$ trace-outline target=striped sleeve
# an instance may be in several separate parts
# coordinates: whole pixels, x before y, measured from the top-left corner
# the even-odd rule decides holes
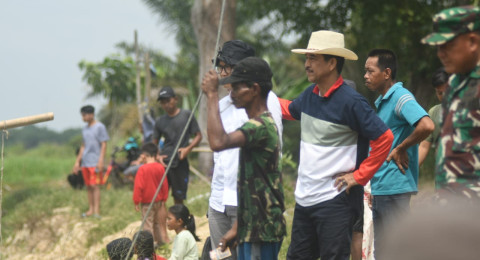
[[[417,102],[412,94],[408,92],[400,96],[397,101],[395,108],[395,114],[399,117],[405,119],[413,127],[419,120],[425,116],[428,116],[427,112]]]
[[[395,107],[395,112],[397,116],[402,117],[401,112],[404,105],[409,101],[415,101],[415,98],[410,94],[404,94],[399,98]]]

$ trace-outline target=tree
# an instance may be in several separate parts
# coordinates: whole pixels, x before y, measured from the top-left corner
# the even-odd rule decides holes
[[[201,0],[189,1],[161,0],[143,0],[151,9],[160,14],[168,22],[176,27],[178,31],[177,39],[183,40],[180,45],[183,51],[189,48],[196,50],[197,58],[192,60],[198,62],[198,78],[197,83],[199,83],[204,74],[213,67],[211,61],[215,54],[214,48],[216,41],[222,3],[222,0]],[[226,4],[224,16],[222,23],[221,43],[231,40],[235,37],[235,18],[236,0],[227,0]],[[201,145],[207,147],[206,128],[206,100],[202,98],[198,112],[198,120],[203,137]],[[199,169],[204,172],[211,172],[213,162],[213,158],[211,153],[200,152],[199,157]],[[192,47],[192,41],[196,45]],[[191,37],[194,34],[196,38]],[[187,54],[183,52],[180,54]]]
[[[239,1],[229,0],[226,15],[223,23],[226,28],[222,35],[222,42],[232,39],[236,35],[255,46],[258,55],[269,60],[274,72],[278,93],[291,95],[298,92],[305,84],[300,55],[290,55],[289,50],[292,46],[283,42],[285,36],[296,38],[292,47],[305,47],[311,32],[323,29],[343,32],[346,38],[347,46],[359,55],[359,61],[346,63],[343,76],[355,80],[358,86],[363,86],[363,68],[368,50],[375,48],[388,48],[394,50],[399,58],[399,69],[398,79],[405,82],[407,87],[415,94],[422,105],[426,106],[434,101],[433,89],[429,87],[430,75],[440,65],[433,48],[420,44],[420,39],[431,31],[431,17],[443,8],[473,3],[465,0],[420,0],[388,1],[366,0],[362,1],[346,0],[331,0],[327,1],[311,0],[247,0]],[[183,50],[182,55],[197,55],[197,60],[192,59],[192,63],[198,62],[199,79],[211,65],[210,61],[212,57],[219,17],[220,0],[190,0],[186,1],[166,0],[143,0],[153,11],[157,13],[177,31],[177,40]],[[204,134],[205,126],[205,105],[200,105],[198,120]],[[375,94],[362,87],[357,89],[372,101]],[[291,78],[302,78],[297,82]],[[297,90],[291,88],[298,85]]]
[[[87,96],[92,97],[97,95],[101,95],[109,101],[109,105],[117,103],[117,104],[134,101],[135,95],[135,84],[134,80],[135,76],[134,60],[130,57],[121,57],[119,54],[116,54],[105,57],[103,61],[98,63],[90,62],[83,60],[78,64],[80,70],[84,71],[84,74],[82,78],[91,88]]]

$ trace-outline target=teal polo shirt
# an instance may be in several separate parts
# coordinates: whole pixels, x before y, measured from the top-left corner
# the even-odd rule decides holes
[[[404,88],[402,82],[396,82],[387,92],[384,96],[379,96],[375,103],[377,110],[377,114],[391,130],[394,136],[394,140],[390,152],[401,143],[414,131],[416,123],[425,116],[428,116],[427,112],[418,104],[411,92]],[[407,152],[409,159],[409,167],[403,175],[393,160],[389,162],[385,161],[371,180],[372,195],[391,195],[418,191],[418,174],[419,170],[418,161],[418,144],[408,148]]]

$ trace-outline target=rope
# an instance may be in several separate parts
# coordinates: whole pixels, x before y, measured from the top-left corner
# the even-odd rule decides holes
[[[1,164],[0,173],[1,171],[0,178],[0,243],[4,242],[3,241],[2,236],[2,228],[1,224],[2,220],[2,210],[3,190],[3,181],[4,161],[4,145],[5,135],[7,140],[8,138],[8,132],[6,129],[6,121],[4,121],[4,127],[2,131],[2,135],[1,152]]]
[[[144,217],[138,230],[139,231],[143,230],[144,225],[147,217],[151,210],[156,197],[157,197],[160,190],[167,175],[176,156],[181,143],[187,131],[187,129],[192,119],[193,119],[194,113],[196,111],[203,96],[203,92],[200,90],[197,100],[187,121],[187,123],[175,148],[164,174],[158,187],[146,212]],[[219,24],[215,48],[215,57],[217,56],[218,52],[220,39],[220,35],[222,30],[222,23],[224,14],[225,4],[226,0],[222,0],[222,4]],[[126,260],[131,253],[136,242],[138,238],[137,235],[134,239],[125,259]],[[212,68],[213,70],[215,67],[215,63],[213,63]]]

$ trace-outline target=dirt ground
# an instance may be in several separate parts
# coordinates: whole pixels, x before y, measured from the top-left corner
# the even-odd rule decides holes
[[[130,224],[122,230],[114,234],[99,239],[97,244],[87,248],[86,244],[88,234],[90,229],[94,228],[99,224],[98,220],[89,218],[85,219],[79,219],[77,214],[70,208],[55,208],[53,217],[39,220],[33,228],[26,225],[12,237],[6,238],[1,249],[4,259],[18,260],[23,259],[37,260],[52,259],[101,259],[101,250],[111,241],[117,238],[123,237],[127,237],[131,238],[138,228],[141,222],[137,221]],[[197,247],[200,255],[205,238],[209,236],[208,221],[206,217],[199,217],[195,216],[196,226],[196,233],[203,240],[197,243]],[[175,236],[175,231],[169,231],[169,235],[172,240]],[[102,221],[109,221],[103,217]]]

